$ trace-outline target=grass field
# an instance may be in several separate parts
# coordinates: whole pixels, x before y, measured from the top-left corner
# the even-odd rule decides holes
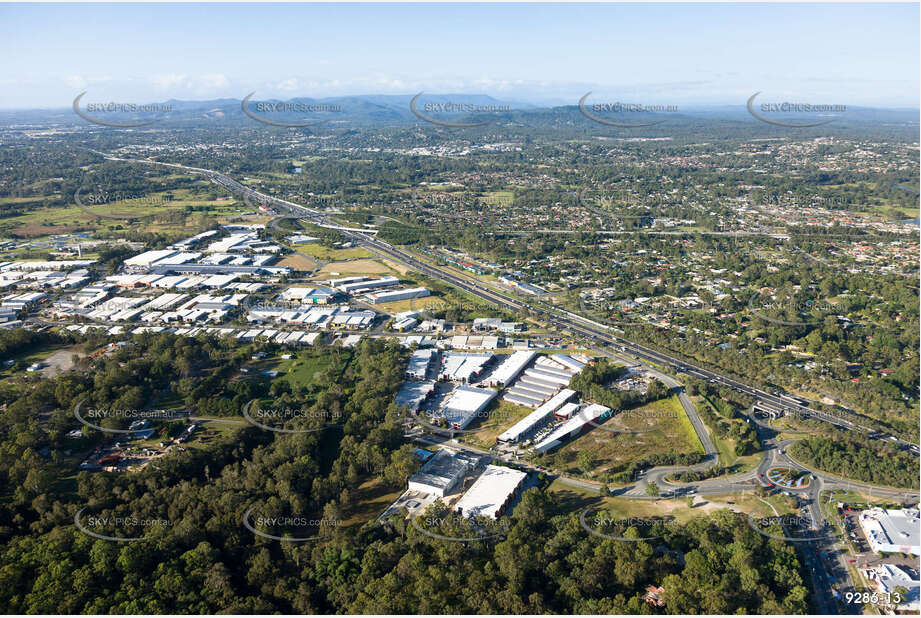
[[[514,200],[514,191],[495,191],[493,192],[489,192],[484,195],[484,199],[488,205],[499,205],[508,206],[512,204]]]
[[[640,500],[617,497],[602,497],[595,492],[566,485],[558,480],[549,485],[548,491],[552,493],[555,502],[565,511],[580,511],[586,508],[605,508],[617,517],[624,518],[632,517],[643,518],[670,516],[683,523],[694,517],[722,509],[729,509],[750,514],[756,517],[764,517],[773,516],[773,510],[752,493],[719,495],[696,498],[693,507],[688,506],[686,498],[651,500]],[[772,496],[762,499],[774,506],[780,514],[792,512],[793,506],[783,496]]]
[[[655,454],[704,452],[702,447],[677,397],[673,396],[632,410],[627,414],[616,415],[598,428],[593,428],[562,447],[553,456],[553,467],[570,474],[586,473],[579,466],[580,453],[588,453],[591,466],[587,476],[594,477],[614,471],[645,456]],[[616,433],[607,429],[644,430],[644,433]]]
[[[390,264],[378,259],[356,259],[348,261],[337,261],[326,264],[317,272],[316,279],[328,279],[332,277],[370,275],[392,275],[403,272],[390,266]]]
[[[361,248],[337,249],[336,248],[326,247],[319,243],[307,243],[307,244],[294,245],[294,249],[306,255],[328,262],[372,257],[373,253]]]
[[[742,456],[735,455],[736,440],[729,438],[721,438],[711,429],[710,434],[711,440],[718,452],[720,465],[726,468],[733,468],[733,474],[753,469],[763,457],[758,453]],[[725,418],[716,407],[711,404],[709,400],[703,397],[696,396],[691,398],[696,407],[706,406],[718,417]],[[744,421],[736,419],[726,419],[732,422],[744,423]]]
[[[489,412],[489,417],[473,421],[475,422],[467,429],[476,430],[472,433],[462,434],[457,438],[462,442],[482,448],[489,448],[496,444],[496,437],[533,411],[529,408],[503,401],[499,401],[497,406]]]
[[[337,365],[337,355],[326,350],[308,349],[297,351],[291,360],[280,360],[277,369],[287,377],[293,388],[311,385],[315,380],[316,375],[332,367],[337,366],[342,369],[350,356],[350,352],[340,352],[341,363]]]
[[[403,493],[404,488],[393,489],[386,486],[380,478],[372,478],[361,483],[355,492],[354,500],[351,501],[352,508],[344,514],[342,524],[344,528],[360,526],[376,518]]]
[[[95,204],[92,194],[84,192],[80,197],[86,208],[82,208],[75,203],[60,207],[36,208],[22,215],[4,219],[1,231],[31,238],[80,230],[117,231],[127,229],[137,225],[137,221],[100,217],[93,213],[145,219],[145,230],[160,232],[193,232],[206,225],[230,221],[253,209],[242,202],[224,197],[214,197],[209,186],[207,195],[202,195],[195,187],[146,194],[136,199],[120,200]],[[20,204],[28,204],[20,200],[16,201]],[[8,199],[2,203],[11,203]]]
[[[376,304],[375,308],[383,312],[393,314],[411,310],[421,310],[423,311],[432,306],[439,307],[443,306],[445,300],[440,297],[436,296],[429,296],[427,297]]]

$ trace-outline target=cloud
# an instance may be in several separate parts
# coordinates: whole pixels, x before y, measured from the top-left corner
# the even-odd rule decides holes
[[[284,80],[276,84],[275,88],[287,92],[296,90],[299,86],[299,82],[297,78],[292,77]]]
[[[230,81],[227,76],[220,74],[203,75],[199,80],[200,88],[206,90],[218,90],[228,88],[230,85]]]
[[[174,90],[180,87],[188,89],[190,85],[185,75],[175,74],[162,74],[151,76],[150,81],[158,88],[162,90]]]
[[[77,89],[82,89],[87,87],[88,81],[85,77],[77,75],[71,75],[64,78],[65,83],[72,88]]]

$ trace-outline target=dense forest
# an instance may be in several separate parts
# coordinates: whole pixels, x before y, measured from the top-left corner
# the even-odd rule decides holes
[[[909,452],[902,451],[890,444],[879,447],[862,445],[843,436],[838,436],[834,439],[819,437],[810,438],[794,443],[789,449],[792,456],[807,465],[837,475],[878,485],[917,489],[919,485],[917,456]]]
[[[669,529],[664,546],[600,540],[579,527],[578,515],[540,488],[526,491],[502,538],[458,543],[433,539],[398,517],[382,524],[373,520],[387,503],[367,509],[368,488],[399,493],[418,465],[404,437],[393,396],[402,378],[406,352],[398,345],[367,339],[307,387],[229,379],[235,353],[231,342],[203,342],[166,335],[144,336],[92,361],[87,374],[64,374],[4,403],[3,424],[0,580],[0,604],[9,611],[24,613],[444,613],[648,613],[653,609],[642,600],[648,585],[664,586],[667,613],[806,613],[808,595],[794,549],[755,533],[740,516],[727,512]],[[165,389],[180,392],[198,413],[231,414],[250,398],[269,398],[278,405],[341,410],[343,426],[311,433],[281,434],[243,425],[219,440],[169,456],[138,472],[118,474],[73,472],[66,453],[76,445],[62,434],[75,424],[70,407],[83,399],[99,406],[138,406]],[[314,518],[313,539],[302,543],[275,541],[257,536],[243,525],[244,514],[253,510],[268,517]],[[74,525],[77,514],[85,527],[90,518],[110,521],[100,532],[137,541],[120,542],[90,537]],[[267,534],[298,537],[298,527],[256,523]],[[77,446],[86,450],[102,438],[90,431]],[[47,431],[36,423],[36,413],[48,418]],[[132,527],[131,522],[154,522],[148,527]]]

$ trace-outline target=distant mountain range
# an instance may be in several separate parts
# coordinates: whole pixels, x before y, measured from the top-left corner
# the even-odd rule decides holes
[[[321,98],[300,97],[284,100],[274,98],[260,99],[257,92],[246,106],[252,115],[276,123],[290,124],[323,122],[332,126],[417,123],[425,121],[411,110],[411,103],[416,95],[367,95]],[[416,100],[416,111],[429,118],[450,123],[509,122],[528,124],[566,120],[592,122],[581,114],[575,100],[572,105],[547,107],[480,94],[447,94],[425,93]],[[132,123],[157,120],[157,127],[198,125],[231,126],[256,123],[243,112],[240,99],[225,98],[200,101],[172,100],[151,104],[164,111],[155,113],[87,111],[87,103],[101,103],[89,93],[81,101],[80,109],[87,115],[107,122]],[[738,121],[753,121],[743,101],[737,105],[679,106],[678,112],[599,114],[623,122],[646,122],[652,120],[712,121],[719,118]],[[836,114],[835,124],[844,125],[871,123],[879,126],[891,124],[901,127],[918,125],[918,110],[849,107],[845,113]],[[88,121],[80,118],[70,106],[57,109],[40,109],[0,111],[0,125],[87,125]],[[794,122],[805,115],[788,115]],[[319,106],[328,111],[313,111]]]

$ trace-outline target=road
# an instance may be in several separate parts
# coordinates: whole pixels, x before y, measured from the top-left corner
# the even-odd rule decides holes
[[[585,341],[590,349],[624,355],[663,367],[672,367],[692,377],[750,395],[761,408],[790,411],[835,425],[846,430],[863,430],[876,439],[885,439],[917,452],[919,446],[895,436],[878,435],[872,428],[860,424],[860,416],[847,414],[833,415],[810,407],[805,401],[778,390],[769,392],[751,386],[731,377],[698,366],[615,335],[613,328],[562,309],[524,301],[477,281],[462,277],[449,270],[429,264],[410,253],[377,239],[371,230],[352,228],[330,223],[325,213],[255,191],[218,172],[171,163],[120,158],[98,153],[111,160],[169,166],[204,175],[220,186],[253,202],[269,205],[327,228],[340,230],[345,236],[378,254],[403,263],[421,273],[460,289],[498,307],[536,316],[546,324],[569,332]],[[778,444],[759,423],[759,434],[763,432],[764,457],[755,470],[744,474],[687,484],[667,483],[672,487],[665,492],[673,496],[696,494],[725,494],[761,483],[768,469],[779,465],[807,471],[813,476],[809,487],[803,492],[814,528],[824,529],[824,521],[818,501],[822,488],[855,489],[874,492],[879,496],[917,500],[917,493],[876,487],[848,481],[805,467],[786,456],[785,451],[791,440]],[[637,499],[649,499],[644,490],[646,482],[665,483],[664,477],[671,472],[713,466],[717,461],[717,455],[706,429],[680,383],[661,372],[656,372],[659,379],[676,392],[706,452],[706,461],[690,468],[669,467],[651,469],[635,486],[616,492],[622,496]],[[838,609],[832,594],[835,588],[821,555],[834,553],[833,534],[828,540],[799,543],[812,578],[817,606],[821,613],[837,613]],[[598,490],[599,486],[585,481],[559,476],[561,482],[584,489]],[[451,445],[496,457],[495,453],[453,443]],[[852,585],[845,569],[841,590],[851,589]],[[536,468],[518,461],[505,461],[510,464]],[[434,440],[420,435],[417,440]],[[757,422],[752,414],[748,420]]]
[[[342,231],[343,235],[379,254],[404,263],[421,273],[459,288],[490,303],[513,311],[535,314],[547,324],[568,331],[593,343],[610,346],[643,361],[668,367],[672,366],[690,376],[744,393],[773,408],[790,410],[803,416],[825,421],[847,430],[861,429],[874,434],[874,429],[859,424],[861,418],[851,414],[853,420],[812,408],[805,402],[779,390],[773,393],[750,386],[735,379],[695,365],[614,335],[613,328],[560,308],[533,305],[477,281],[462,277],[447,269],[431,265],[408,252],[375,238],[371,230],[351,228],[329,223],[326,213],[258,192],[217,171],[171,163],[140,159],[129,159],[92,151],[110,160],[166,166],[204,175],[220,186],[253,202],[272,206],[298,217],[303,217],[321,226]],[[918,445],[894,436],[879,435],[875,438],[889,440],[907,448],[919,449]]]

